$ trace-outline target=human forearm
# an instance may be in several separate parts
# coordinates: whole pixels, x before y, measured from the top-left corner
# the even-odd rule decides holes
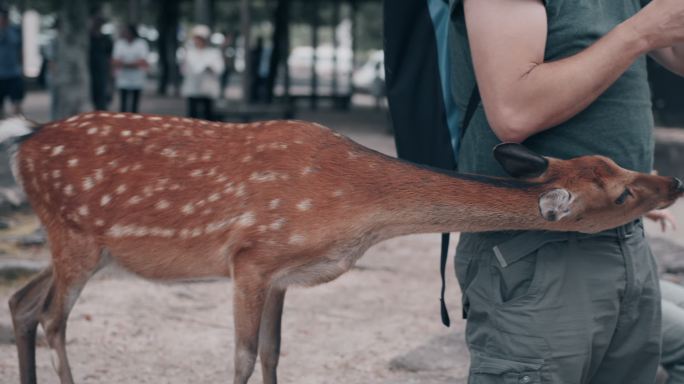
[[[650,56],[660,64],[672,72],[684,77],[684,44],[674,44],[676,45],[655,50],[649,53]]]

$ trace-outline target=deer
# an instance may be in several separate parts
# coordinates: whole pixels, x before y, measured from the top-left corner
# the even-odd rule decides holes
[[[371,245],[390,238],[417,233],[506,230],[545,230],[593,233],[628,223],[653,209],[667,207],[684,194],[684,184],[676,178],[639,173],[623,169],[607,157],[587,156],[564,160],[542,156],[517,143],[501,143],[492,153],[512,178],[497,178],[430,169],[375,152],[318,123],[279,120],[234,124],[166,116],[92,111],[42,125],[17,117],[0,122],[0,141],[10,144],[12,171],[47,233],[52,264],[15,293],[9,301],[17,346],[21,383],[36,383],[35,352],[37,326],[42,325],[49,346],[57,357],[55,367],[62,384],[73,383],[65,346],[66,320],[84,285],[103,266],[114,263],[143,278],[163,281],[206,278],[230,278],[234,281],[235,384],[247,384],[259,356],[264,383],[275,384],[281,341],[281,321],[286,290],[292,286],[312,286],[331,281],[349,270]]]

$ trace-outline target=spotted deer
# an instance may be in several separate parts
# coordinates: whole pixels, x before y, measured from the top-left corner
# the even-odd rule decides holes
[[[36,383],[35,344],[37,324],[44,328],[48,343],[57,355],[56,368],[62,383],[73,383],[65,348],[65,330],[68,315],[86,281],[102,266],[112,262],[144,278],[162,280],[217,277],[234,279],[235,383],[247,383],[259,352],[264,383],[276,383],[284,296],[289,285],[311,286],[330,281],[349,270],[371,245],[389,238],[414,233],[530,229],[595,232],[624,224],[655,208],[667,206],[684,194],[682,182],[673,178],[636,173],[621,168],[605,157],[593,156],[564,160],[542,157],[517,144],[502,144],[493,151],[501,166],[518,179],[501,179],[430,170],[377,153],[319,124],[297,121],[270,121],[247,124],[230,124],[164,116],[95,112],[41,125],[17,118],[0,122],[0,140],[13,142],[12,166],[15,176],[47,232],[53,260],[51,267],[37,276],[10,298],[22,383]]]

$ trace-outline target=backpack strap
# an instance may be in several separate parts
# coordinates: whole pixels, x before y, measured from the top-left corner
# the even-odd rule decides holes
[[[450,239],[450,233],[442,233],[442,238],[440,262],[441,285],[440,308],[442,322],[446,327],[450,327],[450,320],[444,299],[445,293],[445,272],[448,255],[448,251]],[[460,145],[472,118],[481,100],[481,98],[477,84],[476,84],[470,96],[463,119],[461,123],[460,132],[460,139],[458,145]],[[463,314],[463,319],[467,318],[467,315],[464,309]]]

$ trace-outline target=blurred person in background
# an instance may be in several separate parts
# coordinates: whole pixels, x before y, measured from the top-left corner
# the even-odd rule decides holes
[[[220,77],[224,70],[224,58],[220,49],[209,46],[210,28],[204,25],[198,25],[193,27],[190,34],[191,40],[182,64],[183,82],[181,90],[182,95],[188,99],[188,117],[213,120],[213,101],[220,96],[221,81]]]
[[[221,45],[221,51],[223,55],[224,65],[224,69],[221,75],[221,81],[220,98],[225,98],[226,87],[227,88],[229,84],[230,76],[234,68],[235,52],[235,32],[227,32],[224,34],[225,38],[224,41]]]
[[[90,33],[89,60],[89,69],[91,81],[91,101],[95,110],[107,110],[109,102],[111,101],[110,80],[111,65],[110,60],[113,50],[113,44],[110,37],[103,34],[101,30],[106,21],[101,16],[95,16],[92,21]]]
[[[119,91],[120,97],[120,108],[121,112],[132,112],[137,113],[139,109],[140,92],[144,87],[148,65],[147,59],[149,52],[149,47],[146,41],[138,36],[136,26],[131,24],[126,26],[122,31],[121,36],[114,45],[112,61],[115,72],[116,86]]]
[[[21,105],[24,95],[24,88],[22,76],[22,41],[21,30],[17,26],[11,25],[9,18],[9,11],[5,8],[0,8],[0,116],[4,116],[4,107],[5,99],[9,98],[13,106],[12,114],[22,114]]]

